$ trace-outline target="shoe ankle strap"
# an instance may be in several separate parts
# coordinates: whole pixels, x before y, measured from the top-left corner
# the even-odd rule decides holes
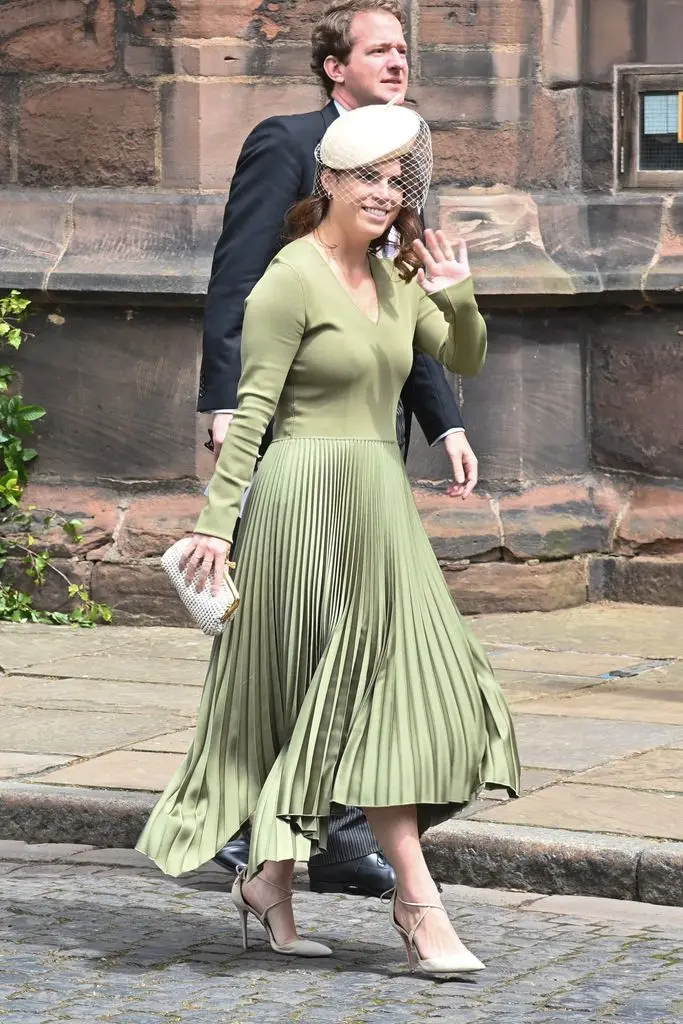
[[[264,877],[262,873],[258,873],[259,880],[274,889],[282,895],[282,899],[276,901],[268,906],[268,910],[292,899],[293,894],[291,889],[286,889]],[[245,881],[248,881],[246,877],[246,867],[239,872],[240,881],[240,885],[243,885]]]
[[[416,923],[410,930],[408,934],[408,941],[413,945],[415,935],[418,930],[432,909],[441,911],[447,913],[442,904],[426,904],[416,903],[404,900],[399,896],[396,889],[394,896],[394,901],[403,904],[404,906],[418,909],[422,911]],[[394,920],[395,918],[395,907],[394,909]]]
[[[446,912],[442,904],[427,904],[410,902],[403,899],[396,893],[396,901],[399,902],[405,906],[410,907],[428,910],[431,909],[441,910]]]

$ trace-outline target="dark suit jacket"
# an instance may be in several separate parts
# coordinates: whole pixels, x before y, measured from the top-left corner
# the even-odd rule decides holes
[[[329,125],[339,114],[331,101],[321,111],[269,118],[257,125],[245,141],[233,177],[224,216],[222,232],[216,247],[206,302],[198,408],[199,412],[237,408],[237,389],[241,371],[240,344],[245,299],[283,243],[282,234],[286,212],[293,204],[313,192],[315,168],[314,150]],[[455,398],[440,365],[428,356],[416,352],[413,367],[402,394],[405,411],[406,451],[409,442],[411,414],[415,413],[430,444],[449,428],[463,426]]]

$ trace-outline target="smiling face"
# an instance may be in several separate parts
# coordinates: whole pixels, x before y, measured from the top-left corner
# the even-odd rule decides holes
[[[392,99],[403,102],[408,84],[407,46],[401,25],[397,18],[385,11],[369,11],[356,14],[352,24],[352,47],[345,64],[333,57],[328,57],[324,65],[326,74],[335,83],[332,96],[348,109],[379,103],[386,103]]]
[[[343,222],[344,230],[363,237],[369,242],[383,235],[394,222],[400,211],[403,200],[401,160],[394,159],[349,171],[323,171],[322,183],[331,199],[330,216]]]

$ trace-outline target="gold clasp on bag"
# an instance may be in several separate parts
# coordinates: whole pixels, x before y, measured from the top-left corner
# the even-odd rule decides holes
[[[226,570],[224,572],[224,578],[229,588],[234,596],[234,600],[221,617],[221,623],[227,622],[232,616],[237,609],[240,603],[240,598],[236,590],[234,583],[229,574],[229,570],[234,570],[236,567],[236,563],[228,561]]]

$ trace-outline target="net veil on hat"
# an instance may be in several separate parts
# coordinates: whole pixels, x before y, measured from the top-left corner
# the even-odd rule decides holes
[[[392,103],[366,106],[345,112],[329,126],[315,152],[316,162],[315,194],[322,195],[326,191],[322,182],[322,173],[326,169],[338,172],[335,195],[348,201],[361,202],[355,196],[352,186],[357,181],[372,183],[376,180],[374,167],[389,160],[399,159],[401,163],[402,206],[420,209],[424,207],[430,186],[433,164],[430,129],[425,121],[416,111]],[[349,187],[345,195],[343,190],[345,179]]]

